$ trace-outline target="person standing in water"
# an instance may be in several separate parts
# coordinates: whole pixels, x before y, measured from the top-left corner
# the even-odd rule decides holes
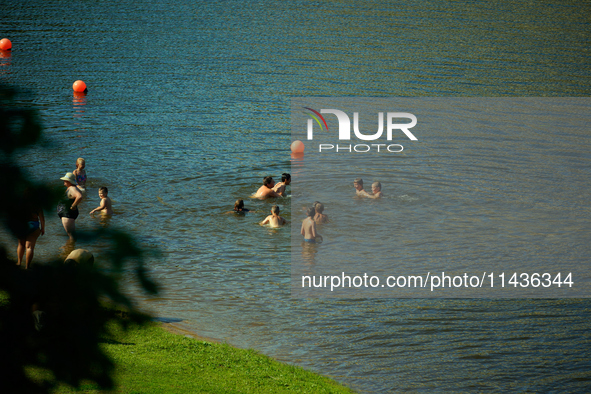
[[[98,193],[101,200],[99,207],[96,208],[90,212],[91,216],[94,212],[99,211],[106,215],[113,215],[112,204],[111,200],[108,196],[108,189],[105,187],[101,187]]]
[[[273,205],[271,211],[272,215],[266,216],[268,217],[259,224],[264,225],[268,223],[271,227],[278,227],[283,225],[287,223],[287,221],[279,215],[280,210],[278,206],[277,205]]]
[[[44,235],[45,231],[45,220],[43,210],[31,201],[31,196],[28,190],[25,193],[25,203],[19,208],[20,212],[19,213],[21,218],[18,224],[17,235],[18,242],[17,251],[17,265],[20,266],[24,256],[25,260],[25,268],[29,269],[31,263],[34,256],[34,251],[37,239],[40,235]]]
[[[87,178],[85,170],[85,160],[82,158],[78,158],[76,162],[76,169],[72,172],[75,177],[77,186],[82,193],[84,193],[86,188],[86,184]]]
[[[301,229],[301,233],[304,237],[304,241],[308,243],[316,243],[316,237],[320,237],[316,230],[316,223],[313,219],[315,215],[316,211],[314,207],[312,207],[307,210],[307,217],[302,223]]]
[[[58,216],[61,218],[63,226],[70,239],[74,239],[75,225],[75,221],[79,214],[78,206],[82,199],[82,194],[76,186],[76,180],[73,173],[66,173],[66,175],[59,179],[64,181],[64,185],[66,189],[65,195],[66,199],[58,207]]]

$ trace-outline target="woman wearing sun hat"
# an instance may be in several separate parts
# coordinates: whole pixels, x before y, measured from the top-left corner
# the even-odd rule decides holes
[[[59,179],[64,181],[64,186],[66,187],[65,200],[58,205],[58,216],[61,218],[63,226],[70,238],[73,239],[75,228],[75,219],[79,216],[78,206],[82,199],[82,195],[76,186],[76,180],[74,174],[68,171],[65,176]]]

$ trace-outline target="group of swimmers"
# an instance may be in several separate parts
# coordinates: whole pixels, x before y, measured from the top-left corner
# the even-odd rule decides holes
[[[381,182],[376,182],[372,183],[372,194],[371,194],[364,190],[363,186],[363,182],[362,178],[356,178],[353,183],[357,196],[371,198],[375,199],[383,197],[383,193],[381,191]]]
[[[291,181],[291,176],[287,173],[283,173],[281,182],[276,183],[271,176],[268,176],[263,179],[263,184],[258,190],[252,197],[262,199],[272,197],[285,197],[286,186],[290,185]]]
[[[324,209],[324,205],[316,200],[311,208],[304,208],[307,216],[302,223],[301,230],[301,234],[304,238],[304,242],[311,243],[316,243],[318,238],[319,242],[322,240],[322,236],[317,232],[316,224],[324,224],[329,222],[328,216],[323,213]]]
[[[316,243],[318,239],[322,241],[322,237],[317,231],[316,225],[328,223],[328,216],[323,213],[324,209],[324,205],[316,200],[311,208],[304,208],[307,216],[302,223],[301,229],[301,233],[304,238],[304,242],[311,243]],[[291,183],[291,178],[290,174],[283,173],[281,182],[276,184],[271,176],[265,177],[262,185],[252,197],[262,199],[273,197],[284,197],[286,186]],[[371,194],[364,190],[362,178],[356,178],[353,183],[357,196],[375,199],[383,197],[380,181],[372,183],[372,190]],[[271,215],[268,216],[259,224],[264,225],[268,224],[272,227],[278,227],[288,223],[287,221],[279,215],[280,210],[277,205],[273,205],[271,209]],[[234,213],[243,213],[250,211],[244,207],[244,200],[240,199],[235,202]]]
[[[307,218],[302,223],[301,230],[301,234],[304,238],[304,242],[311,243],[315,243],[322,240],[322,236],[317,231],[316,224],[321,224],[328,223],[328,216],[324,214],[323,215],[324,205],[317,201],[309,209],[303,208],[306,212]],[[381,191],[381,182],[374,182],[372,185],[372,192],[371,194],[364,190],[362,178],[356,178],[353,183],[357,196],[375,199],[383,197],[383,193]]]
[[[291,175],[287,173],[282,174],[281,182],[276,183],[271,176],[268,176],[263,179],[263,185],[250,197],[261,199],[277,197],[286,197],[286,186],[290,185],[291,181]],[[271,209],[271,215],[268,216],[259,224],[264,225],[268,224],[271,227],[279,227],[287,224],[287,221],[279,215],[280,210],[277,205],[273,205]],[[242,199],[238,199],[235,203],[233,212],[241,214],[242,213],[250,212],[250,210],[244,207],[244,202]]]
[[[76,162],[76,169],[72,172],[68,172],[65,176],[59,179],[64,181],[64,185],[66,189],[65,195],[66,199],[59,204],[57,209],[58,215],[61,218],[63,226],[70,239],[74,239],[75,225],[75,221],[79,214],[78,207],[86,194],[86,185],[87,177],[85,169],[85,160],[79,157]],[[91,215],[98,211],[107,215],[112,215],[112,202],[108,195],[108,189],[105,187],[100,187],[98,193],[101,201],[98,207],[89,212]]]
[[[67,234],[72,241],[74,239],[75,227],[75,221],[79,215],[79,211],[78,207],[86,194],[86,185],[87,177],[85,169],[85,160],[79,157],[76,162],[76,169],[71,172],[67,172],[64,177],[59,179],[63,181],[66,188],[64,200],[59,203],[57,209],[57,213]],[[17,265],[21,265],[24,256],[25,258],[25,268],[28,269],[33,258],[35,245],[39,236],[45,234],[45,218],[42,210],[35,207],[29,207],[27,215],[26,227],[17,233],[18,242],[17,251]],[[101,200],[100,205],[96,208],[89,212],[91,215],[98,211],[110,216],[113,212],[111,199],[108,196],[108,189],[105,187],[101,187],[98,193]]]

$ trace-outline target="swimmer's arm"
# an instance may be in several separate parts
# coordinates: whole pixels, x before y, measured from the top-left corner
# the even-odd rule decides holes
[[[99,207],[96,208],[89,213],[92,214],[96,211],[104,210],[106,207],[105,208],[105,203],[103,199],[102,198],[99,206]]]
[[[268,195],[268,196],[275,197],[282,197],[282,195],[272,190],[271,190]]]
[[[269,223],[270,219],[271,216],[267,216],[267,218],[265,218],[261,223],[260,221],[260,225],[263,225]]]
[[[305,222],[303,222],[301,228],[301,235],[304,236],[305,236]]]
[[[311,232],[312,238],[316,238],[317,234],[318,236],[316,229],[316,224],[314,221],[313,224],[311,228]]]
[[[381,192],[377,192],[379,193],[376,193],[372,195],[368,195],[368,197],[375,199],[383,197],[383,193]]]

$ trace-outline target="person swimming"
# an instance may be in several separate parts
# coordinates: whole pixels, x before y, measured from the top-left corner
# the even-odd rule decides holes
[[[238,213],[244,213],[249,212],[249,209],[245,208],[244,205],[244,201],[241,199],[237,199],[234,206],[233,212]]]
[[[363,182],[362,178],[356,178],[353,184],[356,191],[357,196],[366,197],[370,197],[369,193],[366,192],[363,188]]]
[[[291,184],[291,175],[287,173],[283,173],[282,176],[281,182],[277,183],[273,187],[273,191],[274,191],[278,194],[283,197],[285,197],[285,194],[286,186]]]
[[[380,198],[384,196],[382,192],[381,191],[381,183],[379,182],[374,182],[372,185],[372,193],[373,193],[370,197],[375,199]]]
[[[258,190],[252,197],[256,198],[263,199],[271,197],[280,197],[280,195],[272,189],[275,185],[275,183],[272,177],[268,176],[263,179],[263,184]]]

